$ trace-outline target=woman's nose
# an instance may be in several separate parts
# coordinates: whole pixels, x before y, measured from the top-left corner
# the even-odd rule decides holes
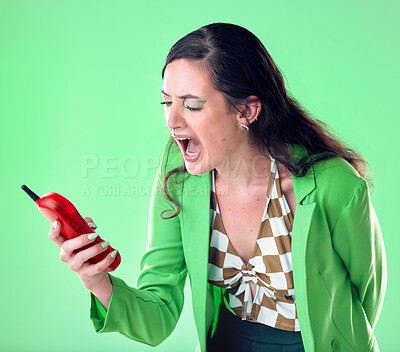
[[[171,130],[172,129],[176,129],[182,127],[185,123],[184,119],[179,110],[179,106],[176,105],[178,104],[172,104],[172,105],[165,114],[167,127]]]

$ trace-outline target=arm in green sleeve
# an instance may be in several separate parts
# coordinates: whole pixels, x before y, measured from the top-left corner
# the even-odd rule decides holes
[[[385,248],[379,223],[375,211],[371,202],[367,182],[362,178],[360,184],[349,202],[343,210],[334,228],[332,238],[335,250],[337,251],[349,273],[351,282],[357,290],[359,298],[367,318],[372,329],[375,328],[383,303],[387,281],[387,268]]]
[[[113,288],[108,310],[102,309],[92,294],[91,300],[90,317],[97,333],[112,332],[117,332],[133,340],[152,346],[156,346],[162,342],[171,334],[175,327],[182,311],[184,300],[184,289],[187,273],[183,250],[180,226],[180,217],[164,220],[159,216],[162,211],[168,209],[175,211],[175,206],[164,197],[160,187],[168,165],[168,155],[172,144],[170,140],[166,144],[160,166],[157,171],[150,203],[149,228],[146,252],[140,260],[140,273],[137,280],[137,288],[131,287],[118,277],[108,274],[110,278]],[[163,216],[170,216],[169,212]],[[175,199],[180,200],[178,195]]]

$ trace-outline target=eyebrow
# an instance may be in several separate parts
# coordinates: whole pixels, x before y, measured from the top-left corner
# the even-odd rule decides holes
[[[178,96],[178,98],[183,99],[191,99],[189,98],[196,99],[201,99],[200,97],[190,94],[185,94],[187,95]],[[163,94],[169,97],[171,96],[168,94],[162,89],[161,92]]]

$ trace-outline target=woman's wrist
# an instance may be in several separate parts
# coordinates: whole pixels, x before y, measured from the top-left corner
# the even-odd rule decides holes
[[[92,286],[89,290],[102,304],[107,310],[108,308],[113,290],[113,286],[109,277],[107,273],[103,273],[105,274],[99,281],[92,285]]]

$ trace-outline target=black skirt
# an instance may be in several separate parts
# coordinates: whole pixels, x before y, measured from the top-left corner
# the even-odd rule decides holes
[[[304,348],[300,331],[288,331],[272,327],[259,323],[253,323],[236,316],[225,307],[223,302],[220,306],[219,316],[215,332],[211,340],[210,338],[212,326],[209,330],[207,338],[207,352],[221,352],[225,351],[234,352],[239,352],[243,351],[250,352],[279,352],[304,352]]]

